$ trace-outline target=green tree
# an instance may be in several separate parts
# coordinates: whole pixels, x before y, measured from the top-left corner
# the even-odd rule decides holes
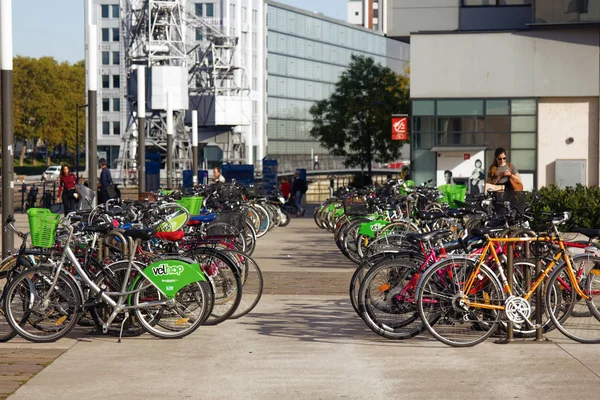
[[[357,166],[368,170],[370,177],[372,161],[384,163],[398,159],[401,155],[401,147],[405,142],[391,140],[391,114],[408,114],[409,106],[409,81],[407,76],[394,73],[391,69],[375,62],[371,57],[352,56],[349,68],[341,74],[334,91],[329,98],[318,102],[310,108],[310,112],[314,120],[314,125],[310,132],[332,155],[346,157],[345,166]]]
[[[52,57],[43,57],[38,59],[18,56],[14,60],[14,132],[17,140],[25,140],[36,145],[40,140],[50,148],[55,145],[64,144],[74,149],[75,121],[75,104],[84,104],[84,65],[82,61],[72,65],[66,62],[58,63]],[[25,150],[21,154],[20,164],[22,166]],[[81,114],[80,125],[84,120]]]

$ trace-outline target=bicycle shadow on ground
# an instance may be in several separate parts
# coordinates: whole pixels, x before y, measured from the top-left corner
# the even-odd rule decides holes
[[[273,337],[288,338],[306,342],[346,344],[376,346],[395,346],[399,345],[421,347],[445,347],[427,335],[422,334],[407,340],[390,340],[379,336],[370,330],[355,312],[348,301],[336,299],[321,300],[321,304],[316,304],[314,300],[303,302],[300,298],[284,305],[282,311],[252,312],[240,320],[240,324],[262,335]]]

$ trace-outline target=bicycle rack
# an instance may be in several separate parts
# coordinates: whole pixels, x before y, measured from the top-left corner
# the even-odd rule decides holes
[[[521,341],[521,343],[541,343],[550,342],[548,339],[543,337],[542,316],[542,291],[543,285],[541,285],[535,292],[536,305],[535,314],[535,323],[539,326],[536,330],[536,338],[532,341]],[[512,244],[508,246],[507,255],[507,280],[509,287],[512,293],[513,287],[514,263],[514,249]],[[501,344],[506,344],[515,342],[514,335],[514,327],[512,321],[507,321],[507,329],[506,338],[497,340],[496,343]],[[533,237],[537,236],[536,232],[521,228],[511,230],[509,237],[514,238],[526,236]],[[541,273],[541,260],[536,254],[535,259],[535,276],[538,277]],[[530,242],[525,242],[525,259],[531,259]],[[530,270],[527,268],[525,278],[526,282],[531,282]]]

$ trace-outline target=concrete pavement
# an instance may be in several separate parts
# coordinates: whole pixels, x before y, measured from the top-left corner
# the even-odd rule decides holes
[[[116,337],[83,335],[85,330],[73,333],[72,338],[41,346],[16,340],[0,345],[0,351],[54,349],[63,353],[52,364],[40,372],[17,391],[10,399],[97,399],[109,397],[136,399],[188,398],[193,399],[360,399],[389,398],[401,399],[528,398],[559,399],[577,397],[599,398],[600,389],[600,346],[578,344],[558,336],[553,343],[497,345],[491,340],[474,348],[458,349],[447,347],[425,335],[406,341],[391,341],[373,334],[353,312],[346,291],[354,266],[338,252],[330,234],[317,228],[311,218],[293,219],[289,226],[270,233],[258,242],[255,258],[265,275],[265,294],[256,309],[247,316],[212,327],[202,327],[192,335],[181,340],[160,340],[147,335],[137,338],[126,338],[118,345]]]

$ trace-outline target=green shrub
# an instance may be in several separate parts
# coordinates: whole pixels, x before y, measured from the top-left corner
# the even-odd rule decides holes
[[[540,221],[543,212],[562,212],[567,211],[571,212],[571,223],[578,226],[588,228],[600,228],[600,188],[596,186],[588,187],[578,184],[574,187],[568,187],[565,189],[561,189],[553,185],[539,189],[540,201],[533,203],[533,211],[537,221]]]

